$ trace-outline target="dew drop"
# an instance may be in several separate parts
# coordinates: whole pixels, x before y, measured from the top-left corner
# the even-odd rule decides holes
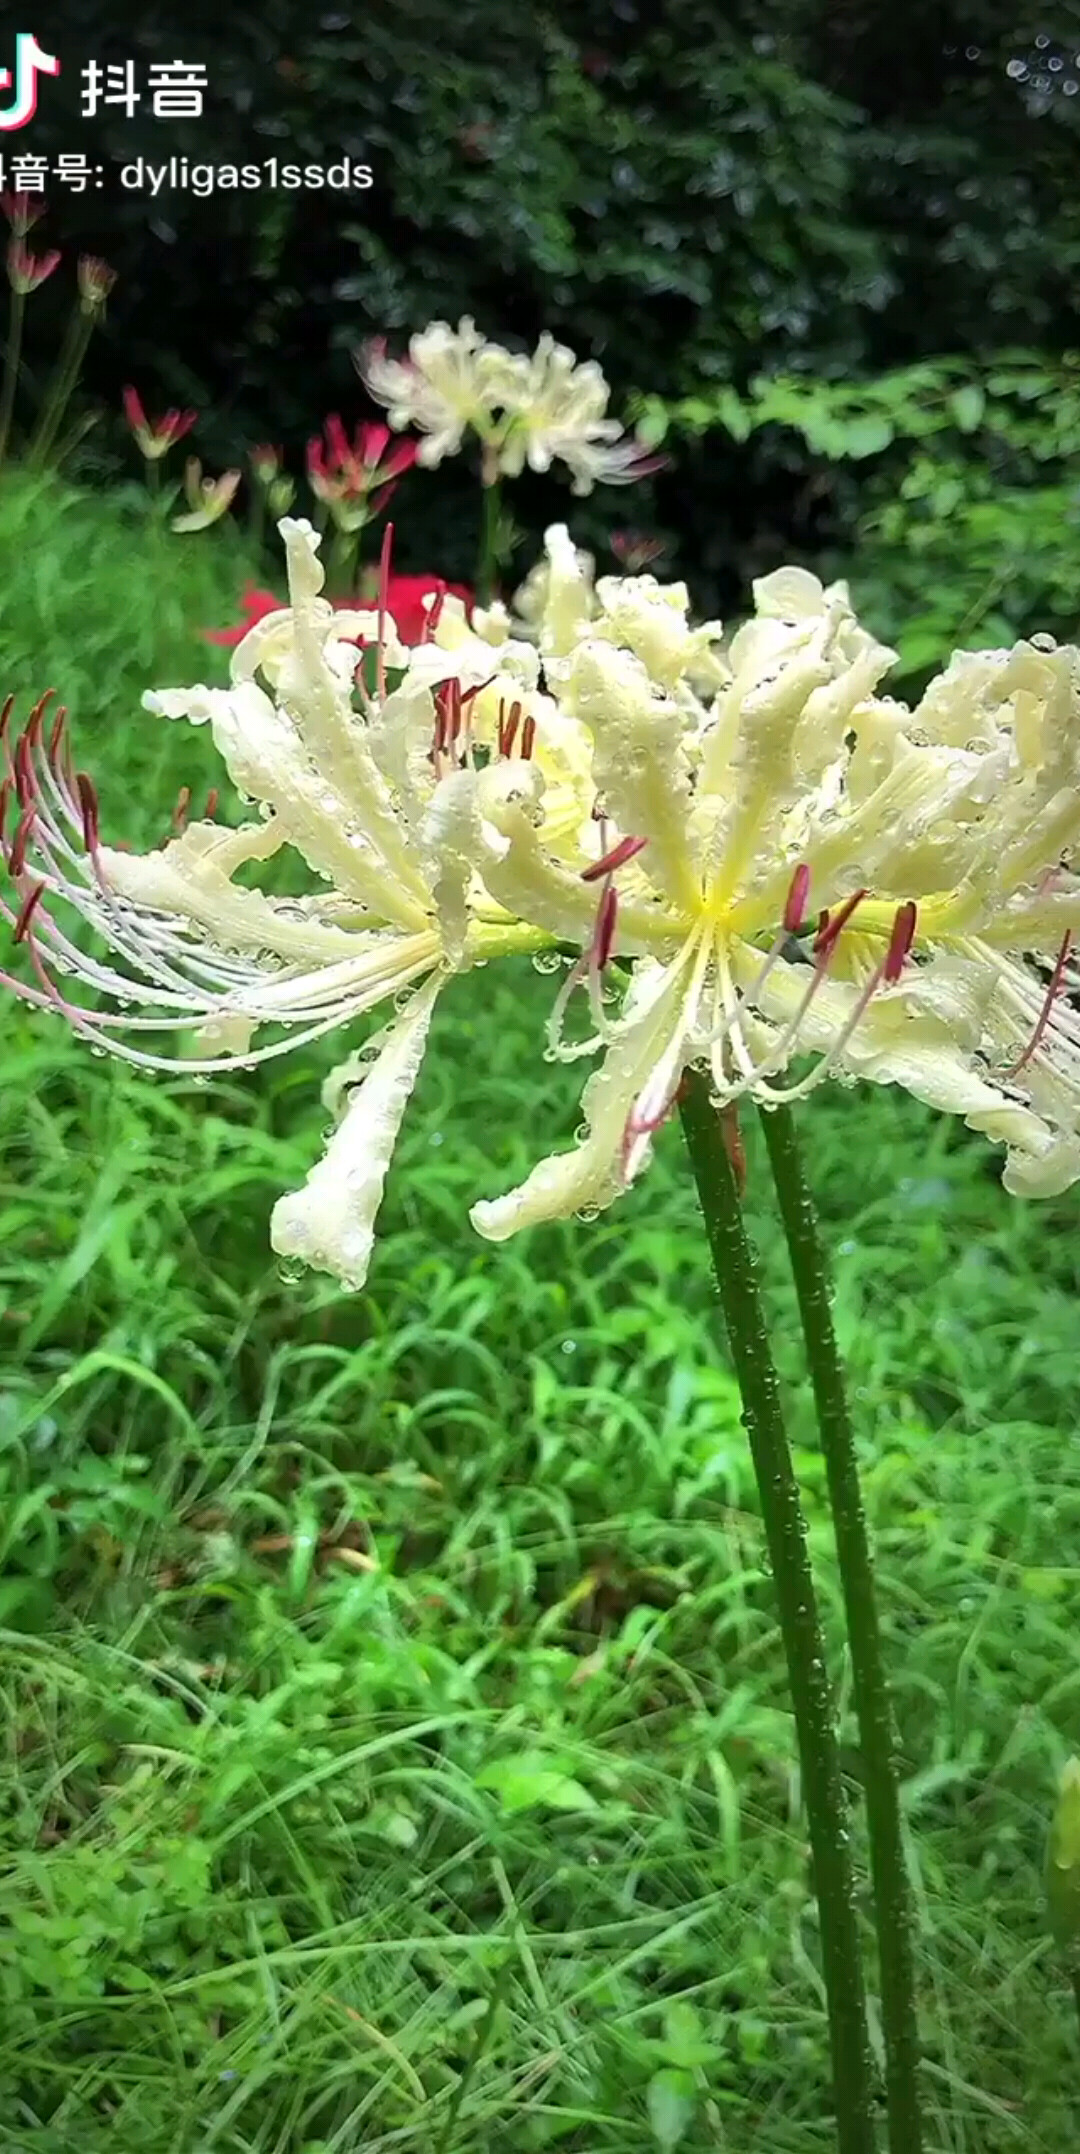
[[[303,1261],[297,1257],[289,1257],[281,1260],[276,1267],[278,1279],[284,1284],[291,1285],[298,1283],[303,1276],[305,1268]]]
[[[1054,652],[1057,648],[1056,639],[1050,634],[1046,632],[1035,632],[1030,639],[1033,648],[1043,653]]]
[[[600,1207],[595,1205],[585,1205],[578,1209],[574,1216],[580,1223],[590,1224],[596,1221],[600,1215]]]
[[[1019,82],[1023,82],[1027,80],[1029,73],[1028,65],[1024,60],[1017,58],[1008,62],[1006,72],[1009,77]]]
[[[571,1339],[562,1341],[561,1352],[566,1355],[570,1355],[577,1351],[577,1342]]]
[[[551,975],[559,969],[560,963],[560,957],[557,951],[549,950],[535,953],[532,958],[532,966],[535,971],[543,975]]]

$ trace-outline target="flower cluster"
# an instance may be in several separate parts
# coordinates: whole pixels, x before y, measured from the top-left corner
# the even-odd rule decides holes
[[[485,478],[519,475],[527,462],[533,471],[546,472],[557,459],[571,471],[574,492],[584,496],[598,483],[624,484],[662,466],[663,458],[650,457],[637,439],[626,437],[618,421],[606,415],[610,390],[596,362],[579,363],[573,352],[544,333],[531,356],[513,354],[483,337],[467,316],[454,328],[437,320],[411,338],[406,359],[389,358],[384,338],[370,342],[356,357],[357,368],[372,398],[385,406],[395,431],[414,425],[423,437],[416,452],[419,463],[431,469],[461,450],[466,432],[473,432],[482,444]]]
[[[1080,1178],[1080,1023],[1070,1002],[1072,938],[1080,925],[1080,653],[1038,638],[1006,650],[956,654],[913,710],[877,691],[895,655],[858,625],[845,588],[788,567],[755,584],[755,613],[722,652],[720,624],[690,625],[686,589],[644,575],[587,582],[564,526],[547,533],[548,583],[536,644],[446,595],[427,609],[422,641],[403,641],[383,587],[375,609],[333,609],[322,596],[317,536],[305,521],[284,521],[291,604],[260,618],[234,652],[228,689],[164,690],[144,700],[159,715],[209,725],[235,787],[264,811],[239,829],[202,819],[145,857],[104,845],[92,783],[71,764],[63,721],[38,708],[9,756],[0,833],[13,896],[6,910],[32,974],[12,986],[41,1008],[60,1010],[93,1042],[145,1067],[213,1071],[278,1055],[391,1003],[390,1025],[335,1071],[323,1093],[335,1124],[324,1158],[272,1214],[273,1247],[358,1288],[366,1276],[382,1185],[440,992],[453,976],[494,956],[550,951],[567,966],[551,1011],[547,1052],[568,1059],[603,1056],[585,1086],[580,1140],[537,1165],[519,1189],[473,1206],[472,1222],[488,1238],[610,1205],[643,1169],[688,1065],[707,1070],[718,1107],[749,1096],[767,1105],[805,1095],[829,1076],[897,1084],[1006,1145],[1005,1185],[1019,1195],[1053,1195]],[[238,869],[286,848],[298,852],[322,888],[288,901],[234,881]],[[196,1031],[196,1058],[145,1045],[147,1035]],[[105,963],[64,925],[65,904],[111,948]],[[357,666],[357,644],[375,648],[374,669]]]

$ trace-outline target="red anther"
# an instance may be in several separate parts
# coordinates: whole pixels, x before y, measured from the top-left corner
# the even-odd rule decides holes
[[[521,745],[520,751],[522,759],[527,760],[531,758],[536,732],[536,719],[531,715],[526,718],[522,728]]]
[[[1072,941],[1072,930],[1066,930],[1058,954],[1037,1023],[1028,1046],[1017,1062],[1005,1074],[1006,1078],[1013,1078],[1028,1064],[1040,1045],[1050,1021],[1054,1003],[1061,989]]]
[[[821,915],[813,947],[815,956],[827,962],[840,934],[857,907],[869,893],[863,888],[850,895],[831,916],[827,911]]]
[[[386,624],[389,596],[390,560],[394,526],[388,521],[384,529],[380,558],[377,615],[377,651],[376,666],[377,692],[381,700],[386,694],[385,653]]]
[[[582,871],[581,881],[589,883],[613,873],[642,850],[648,842],[647,837],[629,836],[620,841],[611,851]]]
[[[206,819],[211,820],[216,816],[219,800],[219,790],[215,787],[208,791],[204,813]]]
[[[37,786],[32,760],[28,733],[24,732],[16,743],[14,753],[14,777],[16,790],[20,805],[25,808],[36,796]]]
[[[0,847],[3,843],[4,831],[8,800],[10,796],[10,780],[5,778],[0,785]]]
[[[602,971],[610,959],[614,944],[618,907],[618,894],[613,882],[605,887],[598,912],[594,944],[595,962],[598,970]]]
[[[54,765],[57,754],[62,738],[67,715],[66,706],[59,706],[55,716],[48,741],[47,754],[50,765]]]
[[[86,773],[78,772],[74,778],[74,788],[81,808],[84,840],[87,851],[93,853],[99,841],[99,809],[97,796],[92,781]]]
[[[802,925],[806,914],[810,881],[810,869],[808,864],[802,863],[794,871],[783,914],[783,927],[788,934],[795,934]]]
[[[428,643],[433,638],[443,610],[446,593],[445,589],[441,589],[437,592],[434,602],[426,613],[422,638],[422,643]]]
[[[505,698],[500,698],[497,736],[498,754],[509,757],[522,713],[521,701],[515,700],[507,713]]]
[[[899,979],[914,939],[917,921],[917,907],[914,901],[907,901],[897,909],[884,966],[883,977],[886,983],[893,984]]]
[[[33,831],[36,819],[36,812],[33,805],[25,808],[16,827],[8,862],[9,871],[13,879],[17,879],[23,872],[28,844]]]
[[[6,744],[7,732],[14,704],[14,693],[9,693],[0,709],[0,739]]]
[[[34,912],[44,893],[47,886],[43,880],[34,887],[22,904],[14,926],[13,938],[16,943],[21,942],[27,935]]]
[[[191,799],[191,789],[187,785],[180,789],[172,817],[173,826],[178,832],[182,833],[186,825]]]
[[[54,689],[48,689],[41,696],[30,712],[25,729],[32,751],[36,750],[41,736],[47,705],[56,692]]]

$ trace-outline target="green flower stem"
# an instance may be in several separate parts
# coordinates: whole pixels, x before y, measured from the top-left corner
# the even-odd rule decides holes
[[[872,1561],[842,1367],[833,1326],[826,1268],[810,1192],[803,1172],[794,1117],[788,1107],[761,1111],[761,1120],[791,1258],[826,1467],[849,1636],[854,1698],[860,1731],[879,1958],[890,2145],[894,2154],[920,2154],[922,2135],[918,2078],[920,2057],[913,1956],[911,1899],[904,1856],[893,1715],[882,1653]]]
[[[486,447],[482,459],[482,508],[481,531],[476,580],[477,599],[484,608],[491,604],[494,594],[501,528],[501,509],[497,459]]]
[[[51,451],[78,379],[94,325],[94,315],[79,306],[70,318],[62,349],[44,407],[28,451],[28,461],[31,468],[40,469]]]
[[[0,386],[0,465],[6,454],[10,435],[21,356],[25,301],[25,294],[13,285],[11,289],[9,308],[9,329],[6,347],[2,386]]]
[[[846,1805],[802,1508],[782,1415],[778,1383],[757,1282],[755,1257],[745,1231],[735,1175],[706,1077],[690,1071],[681,1105],[681,1118],[711,1250],[724,1318],[743,1401],[743,1414],[756,1476],[794,1707],[817,1901],[832,2056],[837,2139],[840,2154],[872,2154],[875,2146],[863,1976],[855,1910]]]

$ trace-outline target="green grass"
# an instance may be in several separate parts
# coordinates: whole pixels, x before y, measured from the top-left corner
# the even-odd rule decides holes
[[[0,1006],[0,1720],[0,2095],[6,2143],[28,2154],[331,2154],[526,2154],[829,2152],[824,2020],[791,1726],[752,1481],[677,1128],[665,1131],[649,1176],[605,1217],[490,1248],[467,1225],[470,1200],[497,1191],[575,1127],[575,1074],[540,1059],[550,985],[525,964],[471,978],[447,996],[391,1177],[368,1291],[283,1281],[267,1245],[270,1204],[316,1156],[327,1050],[214,1085],[142,1076],[88,1056],[52,1018]],[[1076,1435],[1076,1204],[1024,1208],[1001,1193],[990,1147],[895,1094],[838,1090],[816,1099],[803,1130],[835,1267],[837,1320],[851,1370],[901,1724],[918,1898],[932,2154],[1058,2154],[1076,2138],[1079,2057],[1072,1997],[1044,1936],[1041,1871],[1055,1772],[1080,1739],[1080,1438]],[[80,758],[101,779],[106,835],[144,842],[163,833],[177,788],[220,776],[204,734],[144,716],[141,689],[223,670],[194,627],[229,617],[244,570],[220,531],[150,557],[134,506],[29,497],[9,481],[0,497],[3,671],[24,696],[55,683],[75,711]],[[859,1789],[823,1485],[762,1149],[750,1126],[749,1213],[763,1256],[845,1715],[846,1765]]]

